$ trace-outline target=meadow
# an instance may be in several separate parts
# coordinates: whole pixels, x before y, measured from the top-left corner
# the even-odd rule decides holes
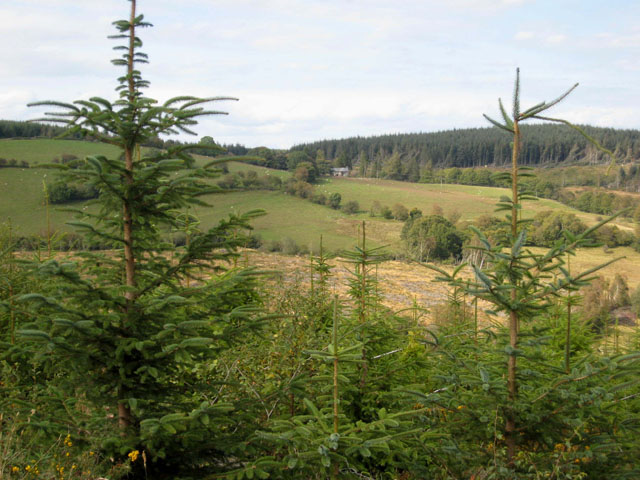
[[[402,222],[370,216],[369,212],[375,201],[390,207],[399,202],[409,209],[417,208],[428,214],[438,205],[447,216],[456,211],[460,214],[460,222],[472,221],[483,214],[493,214],[500,197],[508,194],[507,189],[488,187],[442,184],[423,184],[375,179],[329,177],[321,179],[314,189],[325,194],[340,193],[343,202],[356,199],[360,206],[360,213],[351,215],[276,191],[238,191],[207,195],[203,198],[212,207],[197,207],[193,211],[200,221],[200,229],[210,228],[223,218],[256,209],[263,209],[266,213],[252,222],[256,234],[265,242],[291,240],[302,247],[317,251],[321,234],[324,247],[330,251],[349,249],[356,244],[362,221],[366,221],[367,237],[370,246],[385,246],[389,252],[401,251],[400,236]],[[10,220],[16,235],[43,234],[46,230],[46,208],[44,204],[43,182],[50,182],[56,175],[56,170],[33,168],[0,168],[0,220]],[[32,165],[47,163],[64,154],[81,157],[92,154],[112,154],[116,151],[109,145],[71,140],[32,139],[28,140],[0,140],[0,157],[26,160]],[[618,272],[627,275],[631,288],[640,284],[640,272],[633,266],[640,263],[640,254],[629,248],[612,249],[606,252],[600,248],[582,250],[575,261],[576,267],[589,268],[617,256],[626,257],[602,272],[609,277]],[[553,200],[526,201],[525,215],[531,217],[542,210],[563,210],[572,212],[588,224],[593,225],[599,220],[597,215],[578,211]],[[49,210],[52,231],[70,232],[74,229],[65,223],[73,217],[66,207],[83,208],[82,204],[78,202],[69,205],[52,206]],[[260,176],[273,175],[285,179],[291,176],[290,172],[230,161],[226,166],[231,173],[252,170]],[[615,224],[627,230],[633,229],[630,223],[616,219]],[[197,164],[203,165],[212,159],[196,155]],[[405,304],[407,300],[400,300],[398,304]],[[417,275],[426,274],[422,270]]]
[[[2,139],[0,142],[0,158],[22,160],[29,162],[32,166],[38,164],[51,163],[55,157],[60,157],[65,154],[70,155],[74,155],[80,158],[90,155],[112,155],[118,153],[118,149],[111,145],[78,140],[52,139]]]

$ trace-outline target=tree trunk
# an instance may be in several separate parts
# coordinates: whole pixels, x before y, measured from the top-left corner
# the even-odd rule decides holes
[[[135,146],[125,145],[124,149],[125,163],[125,182],[127,187],[123,204],[123,231],[125,266],[125,281],[126,287],[136,287],[132,212],[130,187],[134,184],[133,163],[133,153]],[[128,79],[128,99],[130,105],[134,103],[136,95],[133,74],[133,66],[135,31],[134,23],[136,7],[136,0],[131,0],[131,8],[129,34],[129,55],[127,67]],[[118,406],[118,414],[119,426],[123,435],[131,424],[131,412],[129,406],[125,403],[126,392],[121,388]],[[127,325],[131,322],[131,317],[135,295],[134,290],[127,290],[125,294],[126,304],[125,316]]]
[[[517,347],[518,341],[518,316],[515,310],[510,311],[509,324],[510,344],[512,351],[508,359],[508,373],[507,377],[508,399],[508,405],[506,417],[505,433],[505,437],[507,449],[507,460],[512,466],[516,452],[516,437],[515,404],[517,397],[517,386],[516,381],[517,359],[514,352]],[[518,202],[518,159],[520,144],[520,133],[517,119],[514,123],[514,137],[512,155],[512,194],[513,200],[511,224],[511,228],[512,238],[515,243],[518,233],[518,209],[516,206]],[[511,297],[514,302],[517,298],[516,289],[512,291]]]

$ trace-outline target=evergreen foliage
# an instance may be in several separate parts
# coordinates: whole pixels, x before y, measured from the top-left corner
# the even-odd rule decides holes
[[[367,159],[367,172],[364,176],[376,178],[380,175],[389,178],[413,181],[416,169],[414,162],[418,165],[425,182],[436,182],[428,177],[433,168],[503,166],[509,165],[511,157],[510,141],[497,130],[488,128],[460,129],[429,133],[393,134],[369,137],[355,137],[343,139],[325,140],[293,146],[292,150],[302,150],[313,152],[320,150],[327,159],[335,159],[342,154],[341,163],[347,163],[346,158],[356,163],[364,152]],[[523,133],[528,139],[521,152],[521,164],[526,165],[553,165],[564,162],[584,161],[589,163],[606,162],[606,157],[577,132],[556,125],[523,125]],[[620,152],[619,157],[631,162],[640,158],[640,131],[584,126],[583,130],[610,150]],[[376,168],[376,161],[383,168],[384,173]]]
[[[455,228],[451,222],[440,215],[429,215],[425,216],[409,217],[404,224],[401,235],[410,258],[422,262],[432,260],[445,260],[449,258],[458,259],[462,252],[462,246],[465,239],[463,234]]]
[[[131,1],[131,18],[114,22],[123,55],[111,62],[125,70],[118,83],[119,98],[113,102],[99,97],[67,103],[52,101],[38,102],[32,105],[57,108],[44,119],[67,126],[67,132],[118,146],[122,153],[121,158],[90,157],[71,168],[62,165],[64,181],[97,190],[98,213],[78,212],[83,218],[73,223],[88,239],[109,243],[113,253],[81,253],[76,261],[49,260],[32,265],[32,275],[44,284],[38,292],[20,296],[20,303],[30,307],[32,322],[20,324],[20,337],[44,344],[38,357],[56,364],[59,372],[78,385],[75,395],[84,399],[96,417],[112,411],[104,436],[84,439],[98,445],[104,458],[126,459],[131,452],[144,452],[146,462],[133,464],[135,475],[176,478],[189,472],[215,471],[216,460],[234,454],[226,449],[230,438],[237,434],[234,424],[241,419],[228,415],[242,399],[223,400],[216,396],[216,358],[249,330],[260,325],[259,298],[255,289],[256,271],[229,268],[237,247],[244,244],[249,218],[261,213],[257,211],[229,218],[207,232],[195,233],[181,250],[163,239],[164,232],[182,229],[185,209],[191,205],[205,205],[198,197],[213,190],[204,180],[216,175],[213,164],[197,169],[186,144],[172,146],[165,151],[141,152],[140,145],[161,135],[190,131],[199,116],[224,113],[202,107],[208,102],[232,99],[228,97],[200,98],[189,96],[174,97],[161,105],[141,93],[148,85],[136,65],[148,62],[136,30],[150,26],[136,11],[136,0]],[[77,419],[62,415],[60,422],[72,425]],[[78,423],[77,432],[86,428]]]
[[[527,465],[535,456],[528,458],[532,438],[540,443],[540,434],[551,420],[561,420],[555,429],[561,436],[562,451],[574,443],[575,433],[569,434],[570,429],[579,424],[570,416],[563,418],[554,406],[563,399],[565,407],[582,411],[585,397],[602,407],[609,398],[606,391],[599,394],[590,390],[587,383],[579,384],[574,392],[562,392],[564,385],[605,374],[611,360],[621,367],[620,377],[633,376],[637,363],[638,353],[618,360],[603,359],[600,367],[587,363],[586,372],[581,365],[571,371],[568,354],[565,358],[566,377],[550,363],[544,365],[538,349],[546,341],[540,329],[539,319],[549,312],[553,305],[553,299],[559,297],[563,291],[572,291],[587,284],[588,277],[601,266],[574,276],[565,267],[565,257],[575,254],[576,247],[591,245],[589,235],[603,225],[606,221],[575,236],[568,229],[564,229],[565,241],[555,243],[545,253],[536,253],[525,248],[528,233],[527,222],[520,219],[522,202],[532,198],[519,182],[524,173],[518,163],[520,152],[520,122],[533,118],[564,123],[573,126],[567,121],[546,117],[541,114],[563,100],[577,85],[553,101],[540,103],[524,111],[520,111],[520,87],[518,70],[514,90],[513,111],[510,116],[499,101],[502,123],[485,116],[494,125],[510,133],[513,139],[511,182],[512,198],[505,197],[498,205],[498,210],[507,212],[506,219],[511,231],[502,242],[492,244],[481,232],[476,231],[481,245],[477,247],[486,257],[489,269],[472,264],[475,277],[473,282],[462,283],[456,277],[457,270],[450,274],[434,267],[441,275],[441,280],[455,287],[463,288],[470,294],[491,304],[493,312],[503,312],[508,318],[508,327],[500,341],[506,360],[506,381],[491,385],[490,378],[497,378],[486,369],[480,368],[481,388],[486,392],[495,389],[495,421],[500,423],[502,432],[498,438],[505,449],[501,451],[503,466],[497,469],[498,478],[511,475],[517,478],[526,478]],[[598,428],[608,432],[610,442],[618,445],[607,453],[619,452],[623,455],[629,454],[620,445],[624,440],[611,434],[615,431],[612,424]],[[480,424],[490,422],[485,414],[473,430],[477,432],[482,428]],[[569,478],[573,474],[570,470],[554,473]],[[571,327],[567,326],[567,343],[571,338]],[[547,454],[543,459],[548,462],[553,458]],[[480,408],[473,406],[474,417]],[[626,361],[633,365],[626,371]],[[522,458],[527,458],[526,463],[519,463]],[[544,405],[537,404],[544,398]],[[558,400],[552,399],[560,393]]]

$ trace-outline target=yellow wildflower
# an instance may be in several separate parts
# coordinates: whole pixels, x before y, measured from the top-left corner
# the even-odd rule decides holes
[[[20,470],[20,468],[16,466],[13,466],[12,468],[12,472],[15,473],[19,472]]]
[[[26,465],[25,469],[28,473],[30,471],[32,467],[30,465]]]
[[[129,459],[130,457],[131,462],[135,462],[136,461],[138,457],[140,452],[138,450],[134,450],[128,454]]]

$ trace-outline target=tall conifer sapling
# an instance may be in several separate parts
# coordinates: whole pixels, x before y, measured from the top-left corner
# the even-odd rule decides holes
[[[253,270],[229,269],[225,266],[246,239],[239,233],[249,228],[247,221],[259,211],[233,216],[208,231],[189,235],[188,245],[180,249],[167,240],[169,232],[184,228],[184,211],[191,206],[206,206],[199,197],[217,190],[205,180],[216,175],[214,168],[220,159],[200,167],[188,152],[197,146],[182,144],[169,146],[166,151],[147,151],[142,145],[155,138],[178,133],[190,134],[199,117],[225,113],[203,108],[206,103],[235,98],[179,96],[160,104],[142,93],[149,85],[136,66],[147,62],[137,30],[151,25],[136,13],[136,0],[130,0],[130,18],[113,22],[118,32],[112,37],[125,43],[114,48],[123,54],[111,62],[125,71],[118,79],[119,98],[112,102],[99,96],[67,103],[52,101],[37,102],[31,105],[53,107],[56,111],[45,114],[44,120],[67,126],[67,135],[78,135],[120,147],[121,157],[92,156],[63,168],[63,176],[69,181],[88,185],[98,190],[97,210],[80,211],[82,221],[71,222],[90,240],[113,245],[113,253],[81,253],[77,264],[50,260],[36,267],[39,274],[50,279],[51,290],[22,297],[32,304],[37,321],[22,328],[22,336],[47,342],[50,351],[62,355],[60,364],[80,386],[77,395],[88,397],[99,415],[101,410],[116,411],[120,434],[102,440],[102,448],[112,456],[124,455],[133,449],[145,450],[151,471],[171,475],[185,469],[216,470],[225,451],[221,424],[233,422],[227,414],[234,406],[209,393],[214,379],[203,376],[201,366],[215,365],[215,357],[242,331],[259,324]]]

